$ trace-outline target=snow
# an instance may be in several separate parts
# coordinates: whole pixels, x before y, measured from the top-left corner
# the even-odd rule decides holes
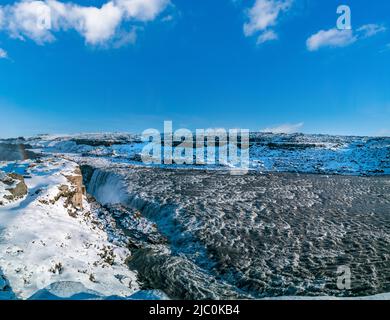
[[[169,298],[162,292],[158,290],[140,290],[128,297],[112,296],[106,296],[102,295],[98,292],[89,289],[85,287],[82,283],[77,282],[65,281],[54,283],[45,288],[40,290],[28,299],[31,300],[126,300],[168,300]]]
[[[156,290],[148,291],[140,290],[136,273],[128,268],[125,260],[131,256],[122,234],[112,226],[112,217],[99,214],[97,204],[83,196],[83,208],[69,210],[66,197],[58,197],[61,186],[74,187],[67,177],[75,175],[78,165],[86,164],[103,169],[146,167],[138,158],[145,145],[138,135],[115,133],[102,134],[46,135],[27,138],[24,143],[30,145],[33,151],[45,156],[40,160],[0,162],[0,180],[7,174],[13,172],[23,175],[29,191],[26,197],[11,203],[4,201],[0,209],[0,299],[104,299],[169,299],[164,293]],[[329,136],[319,135],[251,133],[250,154],[250,169],[262,172],[289,172],[350,175],[390,175],[390,138]],[[93,193],[101,204],[120,204],[123,200],[123,187],[113,175],[102,175],[98,178],[108,180]],[[232,164],[219,165],[148,165],[153,167],[182,169],[223,170]],[[153,232],[153,224],[148,225],[147,220],[123,219],[128,230]],[[375,296],[354,299],[390,299],[389,293]],[[0,181],[0,196],[9,195],[5,185]],[[162,180],[158,180],[153,187],[163,191]],[[276,299],[312,299],[308,297],[281,297]],[[325,296],[313,299],[339,299]],[[292,193],[287,190],[286,197]],[[186,223],[191,224],[191,218]]]
[[[13,186],[8,186],[3,183],[0,182],[0,200],[3,204],[8,202],[8,200],[6,200],[6,197],[11,195],[11,193],[6,189],[11,187]],[[6,177],[5,172],[1,171],[0,172],[0,181],[4,179]]]
[[[263,172],[290,172],[353,175],[385,175],[390,174],[390,137],[362,137],[298,134],[276,134],[251,132],[250,137],[250,144],[249,157],[250,169]],[[146,143],[142,142],[139,135],[120,133],[104,133],[102,134],[87,134],[63,136],[49,136],[31,137],[25,141],[37,151],[52,154],[65,154],[69,156],[76,156],[100,158],[104,157],[112,161],[118,161],[141,164],[140,155]],[[167,166],[176,169],[194,169],[199,168],[213,170],[233,166],[227,162],[219,165],[179,165],[175,164]]]
[[[83,203],[83,209],[78,211],[76,216],[71,216],[66,207],[64,197],[54,201],[59,192],[59,187],[65,185],[72,187],[66,176],[74,175],[77,165],[72,162],[58,158],[50,158],[39,164],[28,161],[27,174],[31,177],[25,179],[29,192],[27,197],[16,202],[0,207],[0,268],[18,298],[26,299],[39,290],[44,288],[55,282],[66,281],[78,282],[90,290],[95,291],[104,296],[116,295],[125,297],[130,295],[139,289],[136,274],[128,269],[124,260],[132,254],[127,249],[119,247],[110,242],[103,226],[96,223],[93,219],[93,213],[89,204],[84,196]],[[105,261],[107,255],[113,256],[113,263]]]

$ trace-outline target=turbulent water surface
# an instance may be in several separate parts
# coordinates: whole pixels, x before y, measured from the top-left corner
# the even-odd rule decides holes
[[[390,176],[367,177],[347,176],[309,175],[285,173],[274,173],[266,174],[252,173],[242,176],[233,176],[226,172],[193,170],[175,170],[121,166],[110,169],[93,169],[84,166],[84,175],[89,185],[88,190],[99,201],[115,209],[119,228],[126,230],[132,247],[133,256],[128,262],[130,268],[138,269],[144,288],[162,289],[172,298],[196,299],[215,298],[253,298],[300,295],[366,296],[390,291]],[[352,274],[350,291],[337,289],[337,269],[341,266],[349,267]]]

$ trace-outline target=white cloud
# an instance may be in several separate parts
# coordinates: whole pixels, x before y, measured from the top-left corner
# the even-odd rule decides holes
[[[364,25],[357,29],[357,32],[360,33],[361,37],[366,38],[374,36],[379,33],[385,32],[387,29],[383,25],[373,24],[366,24],[368,25]]]
[[[67,13],[68,19],[76,30],[85,38],[87,43],[96,44],[105,42],[113,37],[122,19],[122,11],[111,2],[108,2],[100,8],[92,7],[86,7],[76,6],[72,7],[72,10]]]
[[[170,0],[114,0],[108,1],[100,7],[90,6],[84,6],[70,2],[63,2],[56,0],[22,0],[12,5],[0,6],[0,28],[9,33],[11,37],[17,38],[23,40],[28,37],[38,43],[43,43],[55,40],[54,32],[74,29],[85,39],[86,43],[94,45],[107,43],[112,40],[117,41],[126,34],[127,43],[132,42],[128,39],[135,39],[134,28],[130,27],[130,32],[123,30],[122,25],[126,23],[126,28],[135,23],[143,23],[154,20],[170,4]]]
[[[135,19],[141,21],[149,21],[153,20],[170,4],[170,0],[114,0],[115,4],[125,12],[127,18]]]
[[[44,24],[50,21],[50,8],[44,1],[22,1],[24,2],[19,2],[11,6],[4,6],[3,27],[5,27],[12,37],[22,39],[22,40],[26,37],[33,39],[40,43],[53,41],[54,37],[49,30]]]
[[[1,48],[0,49],[0,59],[4,59],[8,58],[8,54],[7,51]]]
[[[323,47],[342,47],[347,46],[355,42],[358,39],[354,35],[352,30],[340,30],[335,28],[326,31],[322,30],[315,34],[310,37],[307,41],[307,49],[310,51],[315,51]]]
[[[116,48],[120,48],[125,46],[128,44],[133,44],[136,42],[137,38],[137,30],[142,29],[134,27],[131,31],[127,32],[123,32],[119,33],[117,38],[113,43],[113,47]]]
[[[259,36],[257,40],[257,44],[261,44],[267,42],[267,41],[276,40],[278,39],[278,35],[272,30],[268,30],[259,35]]]
[[[302,121],[301,123],[293,124],[283,124],[275,127],[265,128],[260,131],[261,132],[265,132],[270,133],[268,132],[275,133],[284,133],[289,134],[297,132],[303,127],[304,123]]]
[[[368,24],[362,26],[357,29],[355,34],[353,30],[340,30],[335,28],[328,30],[321,30],[307,39],[306,46],[309,51],[316,51],[324,47],[344,47],[352,44],[359,40],[368,38],[374,36],[379,33],[386,31],[386,27],[374,24]]]
[[[249,21],[244,24],[244,34],[248,37],[260,32],[257,43],[263,43],[267,41],[277,39],[276,33],[269,28],[276,26],[279,15],[284,11],[287,11],[291,6],[294,0],[256,0],[254,6],[247,11],[247,15]]]

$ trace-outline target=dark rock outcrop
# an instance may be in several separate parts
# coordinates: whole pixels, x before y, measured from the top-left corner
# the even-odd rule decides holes
[[[1,143],[0,143],[0,161],[14,161],[18,160],[35,159],[39,157],[39,155],[27,149],[31,148],[31,146],[24,144]]]
[[[28,188],[24,180],[23,176],[20,175],[15,173],[10,173],[0,178],[0,183],[2,183],[6,186],[5,188],[9,193],[0,198],[0,204],[1,206],[4,202],[5,199],[8,202],[12,202],[20,199],[24,197],[28,192]]]

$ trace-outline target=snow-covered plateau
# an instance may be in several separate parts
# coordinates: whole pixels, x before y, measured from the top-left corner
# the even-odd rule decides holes
[[[338,298],[389,299],[390,282],[390,137],[348,137],[319,135],[250,133],[250,172],[243,176],[231,176],[224,165],[143,165],[140,154],[145,144],[137,134],[108,134],[44,135],[26,138],[0,140],[0,299],[224,299],[334,299]],[[352,290],[337,289],[337,270],[338,266],[348,266],[352,273]]]
[[[249,139],[249,168],[261,172],[291,172],[325,174],[366,175],[390,175],[390,137],[365,137],[341,136],[294,134],[282,134],[258,133],[252,132]],[[141,153],[146,144],[141,139],[141,135],[129,134],[85,134],[68,136],[44,135],[21,140],[13,139],[2,142],[25,145],[37,150],[52,153],[74,155],[85,157],[106,158],[111,161],[141,164]],[[217,168],[225,166],[201,165],[169,165],[176,168],[209,169]]]

